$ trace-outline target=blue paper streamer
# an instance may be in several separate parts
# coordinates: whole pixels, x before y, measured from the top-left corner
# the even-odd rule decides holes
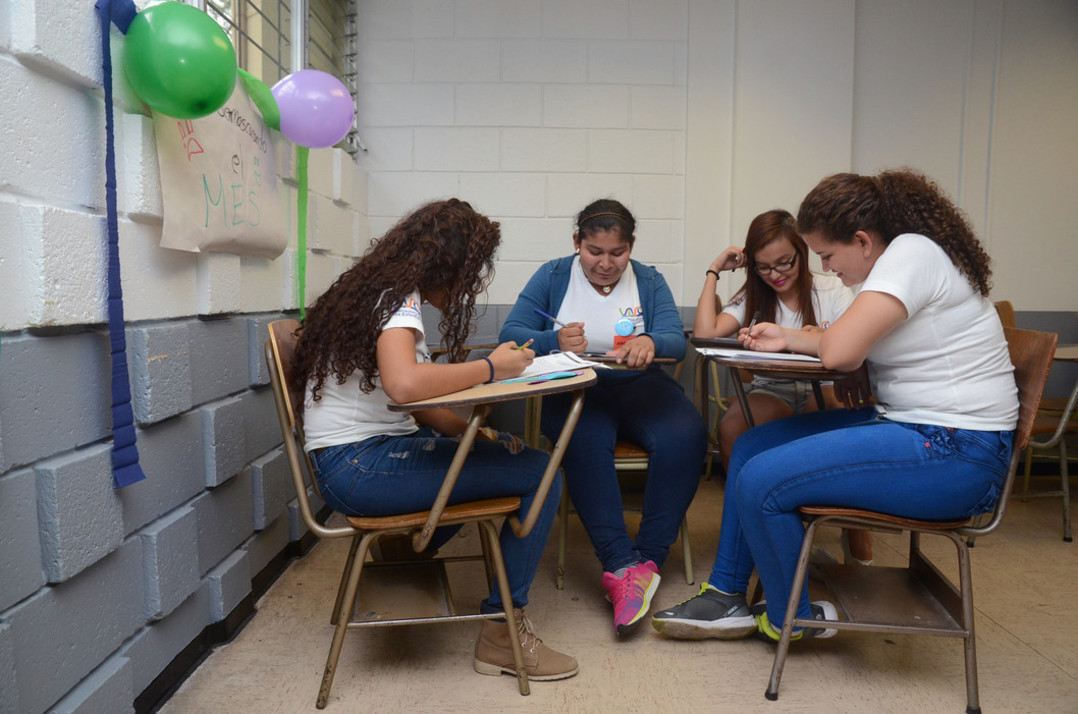
[[[113,472],[117,487],[121,488],[145,479],[145,475],[139,463],[126,352],[125,324],[123,310],[119,253],[112,85],[112,67],[110,47],[110,24],[115,24],[124,34],[138,11],[132,0],[98,0],[95,4],[100,16],[101,26],[104,103],[106,119],[106,194],[108,241],[108,314],[112,365],[111,386],[112,399],[113,443],[112,454]]]

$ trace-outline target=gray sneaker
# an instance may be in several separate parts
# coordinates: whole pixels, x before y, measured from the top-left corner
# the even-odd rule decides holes
[[[674,607],[655,613],[652,619],[652,626],[664,635],[679,639],[737,639],[749,636],[757,629],[756,620],[750,612],[744,594],[740,593],[731,595],[724,594],[705,582],[701,588],[700,593]]]

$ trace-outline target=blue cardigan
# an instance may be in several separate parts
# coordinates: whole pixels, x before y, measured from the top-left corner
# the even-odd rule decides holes
[[[513,340],[520,344],[534,338],[531,348],[540,356],[558,349],[557,334],[552,323],[535,312],[536,308],[553,316],[557,315],[568,287],[573,256],[568,256],[547,262],[534,274],[519,296],[501,330],[499,342]],[[686,340],[679,312],[667,283],[659,271],[653,267],[631,260],[643,311],[644,333],[655,342],[657,357],[670,357],[681,360],[686,352]]]

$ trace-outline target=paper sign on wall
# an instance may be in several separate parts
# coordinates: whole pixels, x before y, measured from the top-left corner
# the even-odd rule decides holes
[[[286,246],[288,235],[279,200],[277,175],[270,132],[242,84],[238,82],[231,97],[218,111],[204,117],[188,120],[175,119],[155,112],[153,117],[161,177],[164,213],[161,247],[196,252],[225,252],[246,255],[280,256]]]

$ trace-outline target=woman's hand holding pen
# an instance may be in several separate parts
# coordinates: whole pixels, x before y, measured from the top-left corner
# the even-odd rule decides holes
[[[564,352],[584,353],[587,350],[588,342],[585,335],[583,322],[571,322],[558,330],[557,336],[559,349]]]
[[[488,356],[494,368],[494,379],[506,379],[519,376],[524,370],[534,360],[535,352],[529,348],[521,348],[514,341],[499,344]]]
[[[788,349],[785,329],[774,323],[758,323],[754,320],[749,326],[739,330],[737,337],[740,342],[748,349],[767,352],[780,352]]]

